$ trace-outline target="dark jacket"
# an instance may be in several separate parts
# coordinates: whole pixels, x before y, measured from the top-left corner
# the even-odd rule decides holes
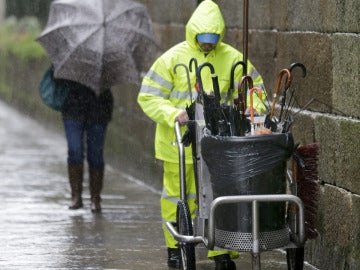
[[[76,82],[64,80],[57,80],[67,84],[70,89],[69,93],[65,100],[64,104],[62,108],[62,116],[64,120],[70,119],[73,120],[85,121],[88,123],[97,123],[106,124],[110,121],[112,117],[113,107],[113,96],[110,89],[108,88],[102,91],[98,97],[90,88]]]

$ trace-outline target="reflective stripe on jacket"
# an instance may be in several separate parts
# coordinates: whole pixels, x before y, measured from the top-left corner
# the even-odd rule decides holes
[[[196,58],[199,66],[205,62],[209,62],[214,66],[216,75],[218,76],[219,85],[222,99],[226,97],[230,84],[230,72],[233,65],[237,62],[243,60],[243,55],[237,50],[231,46],[222,42],[225,30],[225,23],[218,5],[212,1],[203,1],[193,13],[186,26],[186,41],[180,43],[174,46],[167,51],[156,60],[144,78],[142,84],[138,98],[138,102],[145,114],[157,123],[155,139],[155,151],[156,158],[170,162],[178,163],[178,151],[175,143],[174,123],[175,117],[191,103],[186,74],[184,67],[178,67],[175,75],[174,70],[175,65],[181,63],[188,66],[191,58]],[[206,55],[200,51],[196,40],[196,35],[200,33],[215,33],[220,35],[220,39],[215,49]],[[206,92],[210,92],[213,89],[210,71],[208,68],[203,68],[201,74],[203,87]],[[263,82],[261,77],[252,64],[248,60],[248,75],[253,76],[254,86],[263,87]],[[193,100],[197,95],[195,88],[195,68],[193,65],[190,76]],[[191,147],[185,147],[186,164],[191,164],[192,160]],[[242,78],[242,67],[238,66],[235,71],[234,81],[237,82]],[[186,130],[184,126],[182,132]]]

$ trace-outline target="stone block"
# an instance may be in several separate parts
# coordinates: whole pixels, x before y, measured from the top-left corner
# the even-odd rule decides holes
[[[320,142],[320,154],[319,167],[320,177],[322,181],[332,184],[350,191],[356,194],[360,194],[360,154],[360,142],[359,138],[360,130],[360,121],[337,117],[329,117],[325,115],[323,116],[317,116],[315,120],[315,129],[316,141]]]
[[[184,40],[185,40],[185,28],[184,26],[179,24],[177,25],[155,24],[154,25],[154,29],[156,36],[157,43],[160,47],[163,52],[178,43]]]
[[[339,29],[338,20],[339,12],[341,15],[341,12],[337,4],[338,0],[319,0],[319,10],[318,15],[321,21],[321,25],[317,26],[319,27],[313,30],[328,32],[335,32]]]
[[[243,1],[239,0],[234,0],[236,1],[216,1],[219,6],[223,15],[225,22],[226,26],[231,29],[232,28],[238,28],[243,26]]]
[[[147,7],[150,15],[153,21],[157,23],[172,24],[186,24],[191,15],[196,7],[196,2],[189,0],[178,1],[160,0],[144,0],[142,1]]]
[[[343,14],[339,14],[338,17],[340,19],[339,24],[339,32],[341,32],[360,33],[360,1],[346,1],[344,0],[340,2],[345,12]]]
[[[360,267],[360,231],[355,226],[354,232],[351,238],[352,244],[352,246],[350,246],[350,252],[348,261],[349,269],[352,270],[359,269]],[[360,198],[359,194],[355,195],[356,194],[352,194],[352,212],[353,220],[354,224],[360,224]]]
[[[294,142],[297,143],[304,144],[311,143],[315,142],[315,125],[314,116],[311,115],[311,113],[297,113],[294,118],[294,122],[290,130],[291,130],[292,133],[294,138]]]
[[[249,1],[248,20],[248,29],[271,29],[273,16],[270,16],[272,7],[271,1],[261,1],[257,2]],[[219,1],[219,6],[222,11],[227,28],[238,28],[242,29],[244,24],[244,17],[243,0],[238,0],[236,1]]]
[[[342,189],[331,185],[325,185],[321,187],[321,195],[319,207],[319,218],[317,228],[320,235],[314,240],[307,242],[306,259],[312,264],[323,269],[349,269],[354,270],[360,268],[360,246],[358,225],[360,220],[360,197]]]
[[[278,71],[276,68],[277,59],[274,57],[276,53],[277,49],[277,33],[272,31],[251,31],[249,37],[249,57],[250,61],[254,64],[258,71],[262,76],[264,80],[265,88],[269,90],[273,89],[274,85],[274,79],[276,76]],[[269,94],[269,98],[271,97]]]
[[[284,31],[288,30],[288,13],[290,2],[291,1],[285,0],[270,0],[271,6],[270,4],[269,10],[266,10],[266,14],[263,15],[271,18],[271,29],[275,29],[280,31]]]
[[[288,8],[288,1],[284,0],[270,0],[268,1],[249,1],[248,24],[250,30],[259,29],[263,30],[282,29],[282,30],[286,29],[287,22]],[[239,0],[233,1],[217,1],[223,13],[224,17],[227,27],[232,28],[243,28],[243,2],[245,1]]]
[[[316,99],[317,101],[312,103],[311,109],[322,112],[329,112],[332,100],[331,97],[332,82],[330,78],[332,77],[332,63],[331,56],[332,54],[331,39],[330,35],[315,33],[279,33],[277,40],[277,50],[275,54],[277,61],[276,69],[280,71],[281,69],[289,67],[290,63],[299,62],[304,64],[307,70],[307,74],[305,78],[301,78],[301,69],[294,70],[291,89],[296,89],[294,96],[297,102],[297,107],[301,108],[311,100]],[[272,85],[275,85],[275,78],[273,78]]]
[[[323,25],[319,30],[327,32],[346,32],[359,33],[360,29],[360,19],[359,21],[360,13],[360,1],[330,0],[319,0],[319,7],[320,15],[322,18]]]
[[[358,33],[360,28],[360,23],[359,19],[360,13],[360,1],[330,0],[305,0],[303,1],[288,1],[287,20],[287,24],[288,30],[303,31],[310,31],[334,33],[337,32],[349,32]],[[276,27],[282,30],[280,23]]]
[[[289,1],[288,8],[288,24],[289,30],[306,31],[315,31],[321,28],[321,20],[322,18],[318,15],[320,14],[319,1],[303,0],[305,1]]]
[[[332,38],[333,50],[332,60],[333,70],[332,74],[333,80],[333,94],[332,92],[333,113],[338,114],[344,114],[355,117],[360,118],[360,101],[359,88],[360,50],[360,34],[335,34]]]
[[[264,78],[264,72],[269,69],[271,69],[271,62],[273,62],[273,52],[275,49],[276,43],[272,41],[274,41],[276,37],[273,33],[269,32],[249,31],[248,42],[248,57],[262,75]],[[226,32],[224,39],[224,41],[237,49],[242,52],[244,52],[243,36],[243,32],[240,30],[231,29]],[[266,41],[268,46],[263,43]],[[265,68],[259,68],[263,66]]]

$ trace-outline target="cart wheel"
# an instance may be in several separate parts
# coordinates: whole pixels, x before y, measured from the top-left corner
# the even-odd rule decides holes
[[[304,260],[304,247],[299,247],[301,248],[292,248],[286,249],[286,254],[287,260],[288,270],[303,270]]]
[[[177,217],[176,221],[177,221],[178,232],[183,235],[193,235],[192,221],[189,209],[187,203],[181,200],[177,204]],[[194,244],[188,243],[182,243],[178,242],[181,251],[181,255],[183,270],[196,270],[195,259],[195,249]]]

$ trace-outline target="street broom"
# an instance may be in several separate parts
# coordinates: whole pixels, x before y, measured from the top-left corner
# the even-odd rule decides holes
[[[295,150],[295,154],[298,158],[293,158],[293,173],[294,179],[297,184],[297,195],[302,201],[304,205],[305,234],[307,239],[315,239],[318,234],[316,229],[319,199],[320,191],[320,187],[318,175],[318,167],[319,143],[302,144]]]

